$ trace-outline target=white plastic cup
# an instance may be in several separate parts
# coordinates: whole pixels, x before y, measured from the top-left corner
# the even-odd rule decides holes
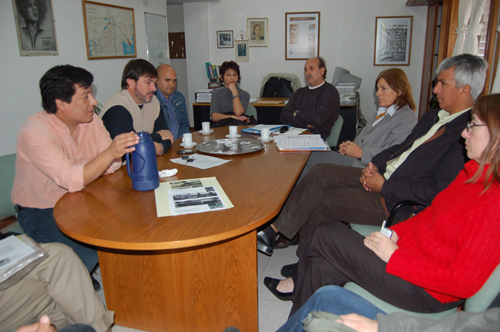
[[[237,126],[229,126],[229,136],[232,138],[236,138],[237,136]]]
[[[264,141],[269,141],[270,139],[270,129],[268,128],[265,128],[261,129],[261,140]]]
[[[192,134],[190,133],[185,133],[183,134],[183,138],[182,140],[184,144],[184,147],[192,147]]]
[[[202,122],[202,132],[208,134],[206,133],[210,133],[210,122]]]

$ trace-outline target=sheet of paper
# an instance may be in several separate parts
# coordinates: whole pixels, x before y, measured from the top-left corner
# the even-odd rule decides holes
[[[14,236],[10,236],[0,241],[0,276],[6,271],[17,263],[22,259],[27,256],[34,253],[36,251],[25,243]]]
[[[214,157],[198,154],[193,154],[188,156],[191,161],[179,158],[169,160],[177,164],[186,165],[201,169],[206,169],[219,166],[226,163],[232,161],[230,160],[222,159]]]
[[[234,207],[215,177],[205,178],[175,181],[169,182],[162,182],[159,187],[155,190],[155,195],[157,211],[157,216],[162,217],[205,212],[224,209],[228,209]]]
[[[277,145],[279,150],[283,149],[285,150],[289,149],[291,150],[298,149],[296,150],[303,149],[307,150],[314,149],[327,149],[328,147],[322,139],[320,135],[295,135],[293,136],[283,136],[275,137],[275,141]]]
[[[254,97],[250,97],[249,101],[249,105],[250,104],[257,102],[258,98]]]

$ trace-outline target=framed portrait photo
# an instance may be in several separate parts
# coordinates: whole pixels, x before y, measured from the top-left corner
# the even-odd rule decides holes
[[[268,47],[268,35],[269,37],[268,28],[268,18],[247,18],[247,35],[249,39],[249,46],[254,47]]]
[[[13,0],[14,13],[21,56],[58,55],[58,51],[54,21],[52,0]]]
[[[305,60],[311,57],[319,56],[320,24],[320,12],[296,12],[292,13],[285,13],[286,17],[286,30],[285,53],[285,60]]]
[[[235,60],[238,62],[249,62],[249,41],[247,40],[236,40],[235,43]]]
[[[374,66],[392,66],[396,65],[403,66],[409,66],[410,64],[411,43],[412,35],[412,20],[413,16],[401,16],[397,17],[376,17],[375,47],[374,54]]]
[[[226,30],[224,31],[217,31],[217,47],[220,48],[234,48],[233,31],[231,30]]]

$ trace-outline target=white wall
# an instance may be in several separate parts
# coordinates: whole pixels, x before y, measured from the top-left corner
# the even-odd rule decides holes
[[[209,49],[209,36],[208,25],[209,21],[208,12],[208,3],[183,3],[184,13],[184,27],[186,42],[186,58],[187,72],[188,94],[184,94],[189,107],[188,111],[191,126],[193,126],[192,105],[195,101],[193,90],[206,89],[208,81],[206,75],[205,62],[210,62]]]
[[[185,31],[184,26],[184,20],[183,5],[168,5],[167,8],[167,12],[168,32],[181,32]],[[177,76],[177,91],[181,92],[184,96],[188,96],[187,71],[187,66],[186,59],[170,59],[170,64],[176,72]]]
[[[320,54],[327,61],[328,75],[327,80],[331,82],[335,66],[344,67],[363,79],[360,91],[362,112],[369,119],[376,111],[374,95],[374,81],[379,72],[389,67],[373,66],[375,23],[375,16],[413,16],[413,32],[411,52],[411,65],[400,67],[407,73],[417,104],[419,99],[422,71],[427,12],[427,7],[405,7],[405,0],[257,0],[250,1],[241,0],[222,0],[221,2],[202,4],[184,4],[184,21],[186,34],[188,75],[189,103],[195,102],[192,90],[206,88],[207,80],[204,65],[207,61],[220,65],[223,61],[236,59],[234,49],[217,49],[216,30],[233,30],[234,36],[241,30],[246,31],[247,18],[269,18],[269,47],[250,47],[250,63],[240,63],[242,81],[240,86],[254,97],[259,95],[262,78],[272,72],[286,72],[296,74],[305,86],[303,71],[304,60],[285,60],[285,12],[321,11],[320,26]],[[208,44],[208,55],[204,48]]]
[[[104,104],[106,100],[120,89],[121,74],[124,66],[131,59],[95,60],[87,61],[82,6],[82,0],[53,0],[56,33],[59,52],[58,56],[21,57],[19,52],[12,0],[0,0],[0,7],[0,54],[1,64],[0,97],[2,104],[0,108],[0,155],[9,154],[15,152],[15,142],[18,129],[25,119],[37,112],[42,110],[38,82],[42,75],[54,65],[63,64],[69,64],[82,67],[90,71],[94,76],[94,84],[96,88],[96,97],[99,102]],[[143,1],[133,0],[100,0],[98,2],[134,8],[136,29],[137,57],[146,58],[146,44],[144,11],[163,15],[167,15],[166,0],[148,0],[148,7],[143,6]]]

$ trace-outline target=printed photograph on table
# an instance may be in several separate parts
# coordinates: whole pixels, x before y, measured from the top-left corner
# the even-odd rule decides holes
[[[233,31],[231,30],[227,30],[225,31],[217,31],[217,47],[220,48],[233,48],[234,46],[233,35]]]
[[[89,60],[121,58],[137,58],[136,45],[136,40],[134,10],[133,8],[123,7],[88,1],[84,0],[83,5],[84,26],[86,42],[87,58]]]
[[[411,45],[412,33],[412,22],[413,16],[402,16],[398,17],[376,17],[375,47],[374,56],[374,66],[385,66],[392,65],[409,66],[410,64]]]
[[[13,6],[18,38],[19,47],[21,56],[58,55],[58,51],[53,12],[52,0],[13,0]]]
[[[305,60],[311,57],[315,57],[319,56],[320,24],[320,12],[296,12],[292,13],[285,13],[286,17],[286,23],[285,60]]]
[[[268,28],[268,18],[247,18],[247,34],[249,38],[249,47],[268,47],[268,35],[269,37]]]

